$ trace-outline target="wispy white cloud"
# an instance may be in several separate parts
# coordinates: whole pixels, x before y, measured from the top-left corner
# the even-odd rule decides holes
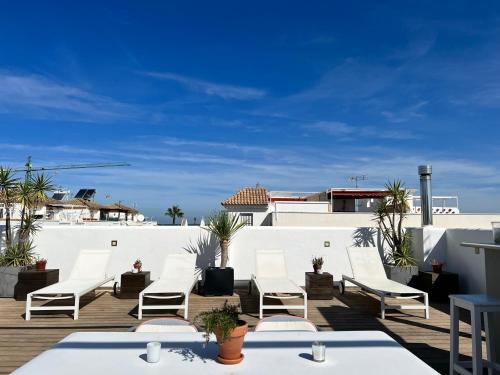
[[[386,118],[390,122],[397,123],[406,122],[412,119],[417,118],[421,118],[425,116],[421,109],[427,105],[429,101],[422,101],[410,106],[401,108],[394,110],[385,110],[381,112],[382,116]]]
[[[335,136],[342,140],[355,140],[360,138],[358,137],[367,137],[375,139],[394,139],[398,140],[419,138],[415,134],[405,129],[386,128],[370,126],[354,126],[343,122],[335,121],[320,121],[315,123],[309,124],[304,126],[306,129],[319,131],[329,135]]]
[[[96,94],[78,87],[58,82],[39,75],[26,75],[3,71],[0,71],[0,112],[7,113],[15,113],[34,117],[68,119],[83,121],[109,121],[137,116],[139,111],[136,107],[121,102],[109,97]]]
[[[144,74],[151,77],[163,80],[167,80],[174,81],[184,86],[193,91],[205,94],[211,96],[216,96],[225,99],[248,100],[263,98],[266,94],[266,91],[256,88],[239,86],[217,83],[198,79],[173,73],[169,72],[145,72]]]
[[[253,146],[240,144],[236,143],[226,142],[218,142],[190,139],[170,137],[166,137],[161,140],[163,144],[177,147],[188,146],[200,148],[220,148],[224,149],[240,151],[246,153],[251,153],[255,152],[264,153],[268,153],[273,147]]]

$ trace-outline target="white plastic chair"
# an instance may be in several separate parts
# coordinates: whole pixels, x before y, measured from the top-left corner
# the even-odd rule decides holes
[[[252,275],[252,279],[257,287],[260,295],[259,300],[259,318],[262,319],[264,309],[298,309],[303,310],[305,318],[307,319],[307,293],[288,277],[285,258],[283,251],[279,250],[258,250],[256,253],[256,274]],[[264,305],[264,298],[271,298],[283,300],[300,298],[298,297],[302,296],[304,301],[302,305]]]
[[[142,323],[135,329],[135,332],[162,333],[185,333],[198,332],[198,329],[192,324],[188,321],[178,318],[159,318],[155,319],[152,319]]]
[[[258,323],[255,328],[255,332],[282,331],[302,331],[317,332],[318,330],[315,324],[307,319],[290,315],[279,314],[261,319]]]

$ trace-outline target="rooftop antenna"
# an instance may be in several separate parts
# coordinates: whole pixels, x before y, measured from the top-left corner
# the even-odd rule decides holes
[[[368,180],[368,176],[366,175],[360,175],[356,176],[350,176],[349,179],[350,181],[355,183],[355,188],[358,188],[358,181],[363,181]]]

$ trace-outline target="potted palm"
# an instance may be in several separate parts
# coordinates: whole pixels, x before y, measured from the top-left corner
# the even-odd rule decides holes
[[[218,238],[220,247],[220,258],[221,260],[220,267],[210,267],[205,270],[204,291],[204,295],[232,295],[234,291],[234,271],[232,267],[227,267],[228,257],[228,250],[229,244],[232,238],[246,223],[239,221],[239,215],[232,215],[223,210],[210,217],[206,229]]]
[[[241,351],[243,345],[244,337],[248,330],[248,323],[239,319],[238,306],[227,304],[227,300],[221,308],[215,308],[210,311],[202,312],[194,319],[203,325],[205,331],[204,336],[208,345],[210,334],[215,334],[219,351],[217,359],[220,363],[229,365],[239,363],[243,360],[244,356]]]
[[[0,200],[6,208],[5,248],[0,254],[0,297],[14,297],[14,288],[17,283],[18,273],[35,264],[34,244],[32,239],[39,227],[36,221],[35,211],[46,198],[46,192],[52,189],[51,180],[42,174],[33,176],[28,176],[23,180],[16,179],[11,169],[0,167]],[[11,225],[10,210],[14,209],[14,204],[20,204],[20,220],[15,226]]]
[[[15,287],[18,282],[18,277],[19,273],[27,269],[34,264],[35,260],[34,247],[31,241],[26,242],[19,242],[10,246],[4,250],[0,256],[0,297],[14,297],[15,291]]]
[[[404,185],[399,179],[394,181],[386,183],[387,195],[375,209],[375,221],[377,221],[382,238],[384,244],[388,244],[389,250],[384,266],[388,277],[393,280],[406,284],[414,283],[418,275],[418,267],[411,248],[411,237],[409,232],[405,230],[403,223],[409,208],[408,202],[409,198],[409,194]]]

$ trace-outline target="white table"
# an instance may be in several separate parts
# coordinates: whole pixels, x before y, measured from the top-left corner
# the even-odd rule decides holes
[[[125,332],[73,333],[14,372],[15,375],[30,374],[72,375],[125,374],[194,374],[198,375],[219,374],[263,374],[281,375],[304,374],[360,374],[407,375],[438,374],[434,370],[383,332],[375,331],[345,331],[337,332],[251,332],[246,335],[243,351],[245,358],[239,365],[221,365],[214,360],[217,353],[216,344],[212,342],[204,349],[202,333],[145,333]],[[146,344],[151,341],[163,342],[160,362],[151,364],[145,361]],[[326,354],[327,360],[323,363],[313,362],[311,358],[311,343],[317,340],[324,342],[327,347]]]

